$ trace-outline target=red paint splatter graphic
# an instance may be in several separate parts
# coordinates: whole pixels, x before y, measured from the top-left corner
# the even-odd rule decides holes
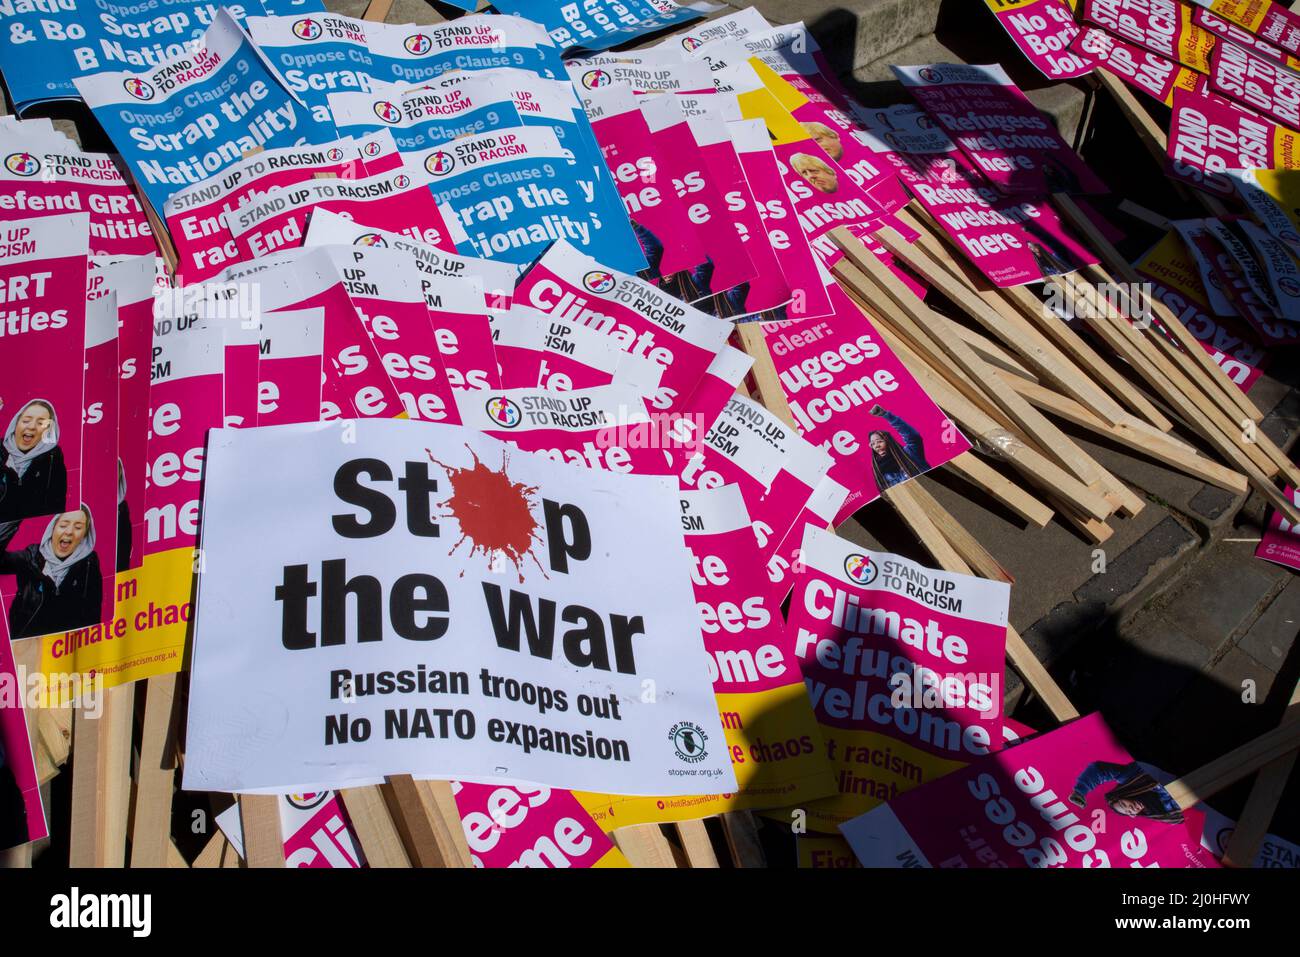
[[[513,564],[523,584],[522,562],[529,556],[545,575],[545,571],[532,550],[535,544],[540,544],[539,527],[531,512],[537,488],[512,481],[506,473],[508,457],[504,450],[501,470],[492,470],[480,461],[472,449],[467,446],[474,463],[470,468],[456,468],[438,461],[426,447],[426,452],[431,462],[446,470],[452,494],[443,504],[449,516],[457,520],[462,534],[449,553],[453,555],[462,542],[470,541],[470,556],[480,551],[492,562],[498,554]]]

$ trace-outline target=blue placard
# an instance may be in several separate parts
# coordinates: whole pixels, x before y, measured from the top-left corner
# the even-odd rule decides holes
[[[195,49],[144,73],[113,72],[78,79],[75,84],[125,161],[148,199],[159,212],[172,192],[211,177],[257,149],[325,142],[336,138],[332,125],[316,123],[309,109],[292,97],[232,17],[222,10]]]

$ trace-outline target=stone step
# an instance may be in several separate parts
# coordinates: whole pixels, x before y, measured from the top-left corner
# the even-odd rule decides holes
[[[842,6],[830,6],[822,0],[757,0],[751,4],[738,0],[731,0],[731,5],[740,8],[753,5],[771,23],[788,23],[804,20],[839,73],[847,73],[856,67],[887,56],[918,38],[934,32],[944,0],[852,0]]]
[[[912,65],[942,62],[965,63],[1001,63],[1034,104],[1054,121],[1067,142],[1072,142],[1083,114],[1087,94],[1077,85],[1069,83],[1035,84],[1036,73],[1025,65],[1022,70],[1018,52],[1013,49],[1008,53],[996,44],[959,42],[944,34],[918,37],[902,47],[854,68],[849,76],[844,78],[851,91],[868,106],[883,106],[912,100],[889,68],[893,65]],[[985,36],[984,41],[996,38]]]

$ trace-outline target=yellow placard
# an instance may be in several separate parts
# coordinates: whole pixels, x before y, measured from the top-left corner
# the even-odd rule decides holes
[[[796,841],[797,857],[797,867],[801,869],[827,869],[860,868],[860,863],[846,840],[839,836],[800,836]]]
[[[636,824],[677,822],[733,811],[776,807],[821,798],[834,793],[832,774],[803,682],[799,682],[755,693],[716,695],[727,747],[737,779],[736,793],[670,797],[651,797],[574,792],[575,796],[605,831]]]
[[[809,831],[835,834],[839,825],[880,805],[905,792],[965,766],[966,762],[938,757],[898,739],[872,731],[837,729],[822,725],[822,731],[835,781],[836,795],[818,801],[791,805],[782,811],[766,813],[765,817],[786,822],[803,820]]]
[[[69,689],[78,687],[80,682],[68,680],[73,675],[102,680],[105,689],[150,677],[182,670],[191,607],[195,549],[179,548],[147,556],[140,568],[116,574],[116,606],[113,620],[90,628],[42,637],[40,667],[47,693],[46,707],[70,703]]]
[[[1143,256],[1136,266],[1139,271],[1159,282],[1164,287],[1186,299],[1205,307],[1207,298],[1197,265],[1177,232],[1171,230]]]
[[[743,116],[748,119],[761,119],[766,123],[768,131],[774,143],[780,145],[808,140],[810,136],[769,89],[765,87],[760,89],[739,94],[738,99]]]
[[[1273,5],[1270,0],[1212,0],[1209,6],[1210,11],[1254,32],[1258,30]]]
[[[1181,64],[1208,75],[1210,68],[1210,57],[1218,39],[1213,33],[1192,23],[1193,11],[1190,6],[1181,6],[1180,11],[1180,37],[1178,59]]]

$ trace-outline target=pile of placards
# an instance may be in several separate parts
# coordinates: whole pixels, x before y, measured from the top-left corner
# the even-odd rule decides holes
[[[1082,718],[1008,622],[1011,576],[917,481],[944,465],[1039,529],[1055,516],[1096,544],[1145,502],[1060,430],[1059,419],[1221,488],[1260,491],[1289,522],[1300,513],[1274,482],[1300,474],[1256,426],[1261,414],[1169,306],[1198,276],[1181,269],[1175,237],[1131,267],[1088,198],[1109,191],[997,65],[930,64],[895,68],[915,102],[868,111],[843,90],[807,29],[700,4],[523,2],[431,26],[348,19],[301,0],[236,10],[176,0],[150,30],[172,41],[139,46],[130,10],[5,12],[4,80],[18,109],[79,96],[118,154],[86,153],[44,121],[3,121],[0,180],[3,448],[0,458],[1,687],[2,749],[0,844],[24,845],[66,826],[73,865],[586,866],[763,864],[756,826],[793,829],[806,867],[853,859],[879,866],[1220,866],[1222,822],[1199,801],[1297,748],[1297,724],[1178,781],[1131,758],[1097,716]],[[1262,203],[1271,180],[1254,172],[1246,217],[1171,225],[1219,282],[1206,283],[1256,331],[1291,328],[1288,210]],[[837,538],[834,529],[881,497],[896,509],[938,568]],[[1003,712],[1007,660],[1065,727],[1032,738]],[[1128,62],[1101,38],[1117,3],[1082,3],[1068,66]],[[177,789],[209,795],[218,827],[194,854],[170,830]],[[40,788],[67,758],[74,750],[71,820],[46,819]],[[1115,303],[1100,258],[1123,280],[1155,276],[1170,304]],[[1236,110],[1193,84],[1176,127],[1193,136],[1190,109]],[[1255,827],[1227,855],[1248,864],[1266,835]],[[1216,31],[1215,65],[1238,37]],[[1260,777],[1266,811],[1281,788]],[[657,44],[608,52],[676,28]]]

